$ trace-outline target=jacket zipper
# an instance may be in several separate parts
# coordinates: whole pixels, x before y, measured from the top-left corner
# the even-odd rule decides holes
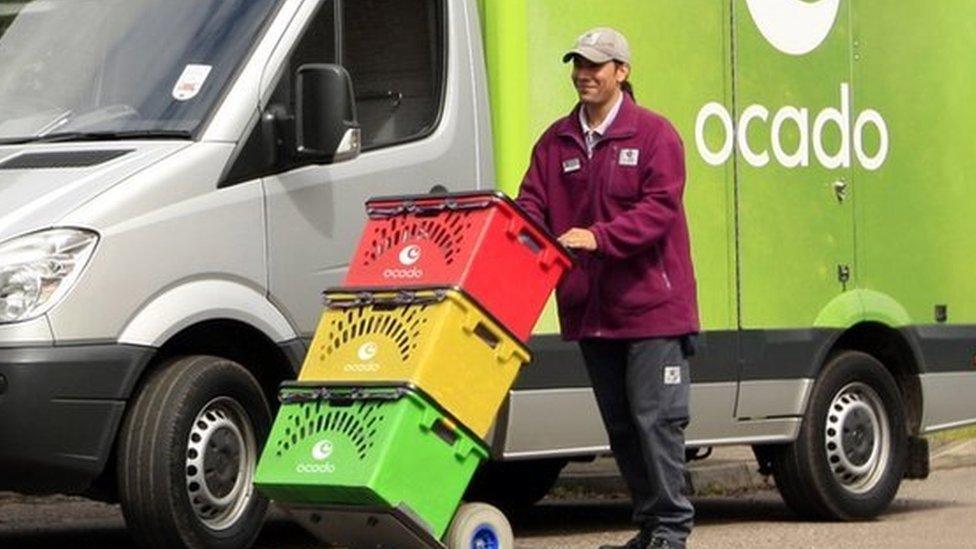
[[[590,259],[597,262],[599,266],[599,273],[593,282],[596,308],[595,315],[596,318],[594,335],[599,338],[602,337],[602,326],[600,296],[600,286],[599,281],[602,275],[603,266],[603,262],[599,257],[595,256]],[[595,163],[592,155],[588,157],[588,186],[591,193],[594,208],[600,195],[594,187],[594,170]],[[593,149],[593,155],[597,154],[597,149],[601,143],[598,142]]]

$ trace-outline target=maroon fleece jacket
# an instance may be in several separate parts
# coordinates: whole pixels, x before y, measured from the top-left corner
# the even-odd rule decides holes
[[[663,117],[639,106],[626,94],[616,119],[588,158],[577,106],[572,113],[550,126],[533,149],[531,164],[523,180],[517,202],[528,214],[557,236],[574,227],[590,229],[595,235],[599,247],[595,253],[578,251],[579,265],[565,276],[556,291],[563,338],[570,341],[585,338],[621,339],[678,336],[696,333],[699,329],[695,279],[690,252],[690,240],[682,200],[685,182],[684,146],[675,128]]]

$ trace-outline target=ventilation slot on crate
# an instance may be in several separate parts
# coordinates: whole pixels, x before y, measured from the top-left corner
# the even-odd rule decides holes
[[[320,360],[324,361],[327,356],[336,353],[351,341],[364,336],[384,336],[395,343],[403,362],[407,362],[420,343],[423,326],[428,322],[428,316],[423,312],[429,307],[425,305],[407,305],[388,310],[373,306],[371,311],[365,307],[359,307],[342,310],[342,315],[334,320],[328,333],[332,335],[327,342],[320,347]]]
[[[358,457],[362,460],[366,459],[374,445],[377,432],[384,420],[383,402],[356,402],[348,406],[329,405],[320,401],[289,405],[282,408],[280,413],[287,414],[284,436],[277,441],[276,456],[281,456],[310,437],[344,435],[355,446]]]
[[[393,217],[376,227],[368,252],[364,258],[364,266],[369,266],[390,250],[415,240],[424,240],[432,242],[441,250],[446,265],[452,264],[463,247],[465,237],[473,225],[469,220],[472,212],[453,212],[437,218]]]

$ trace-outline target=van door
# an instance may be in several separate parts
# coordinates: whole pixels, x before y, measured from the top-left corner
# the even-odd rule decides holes
[[[358,118],[362,126],[363,154],[353,161],[332,165],[305,167],[267,178],[269,283],[272,296],[306,337],[311,335],[321,311],[321,291],[343,282],[349,261],[359,240],[365,218],[364,202],[371,196],[426,193],[439,185],[454,191],[477,187],[477,148],[468,78],[453,77],[448,72],[448,52],[467,51],[463,47],[449,46],[446,0],[367,0],[347,1],[323,0],[317,15],[306,30],[283,77],[283,84],[292,79],[298,67],[306,63],[341,63],[352,75]],[[281,85],[274,100],[287,105],[294,97],[288,85]],[[451,72],[465,70],[460,54]]]
[[[850,4],[849,0],[820,0],[815,2],[796,0],[734,0],[734,83],[737,197],[740,316],[744,347],[749,345],[748,330],[758,330],[762,342],[771,330],[810,329],[823,307],[847,288],[853,288],[853,198],[850,187],[854,146],[851,129],[851,84]],[[777,354],[779,365],[769,358],[750,362],[749,354],[757,350],[744,349],[743,380],[801,378],[789,369],[789,357]]]

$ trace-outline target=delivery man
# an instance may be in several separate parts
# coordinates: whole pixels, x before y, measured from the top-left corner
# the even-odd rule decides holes
[[[663,117],[636,105],[629,81],[630,53],[626,39],[614,29],[598,28],[585,33],[562,59],[573,62],[572,79],[580,101],[570,114],[554,123],[537,142],[517,200],[527,213],[555,233],[563,245],[577,251],[579,265],[564,278],[557,291],[563,339],[579,342],[614,455],[634,501],[634,519],[641,527],[639,534],[623,546],[603,545],[607,548],[684,547],[693,523],[694,508],[683,493],[685,465],[684,430],[689,420],[689,369],[687,359],[692,351],[692,338],[699,330],[695,284],[688,231],[682,201],[685,179],[683,143],[673,126]]]

